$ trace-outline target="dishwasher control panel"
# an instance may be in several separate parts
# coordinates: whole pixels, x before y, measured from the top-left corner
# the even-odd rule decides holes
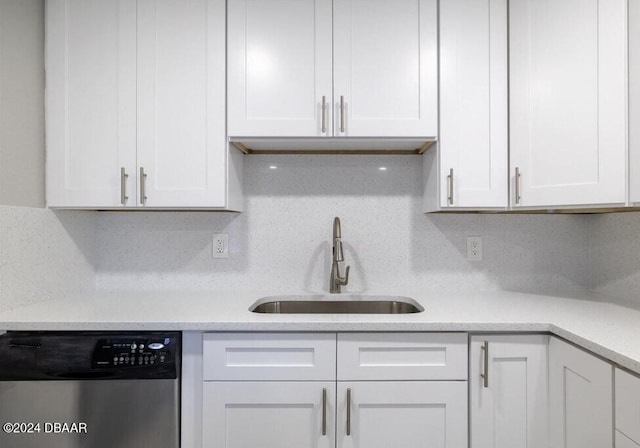
[[[177,342],[171,337],[146,338],[144,337],[131,337],[127,338],[99,339],[96,344],[93,354],[92,361],[92,367],[101,369],[151,366],[155,366],[174,362],[174,348]]]

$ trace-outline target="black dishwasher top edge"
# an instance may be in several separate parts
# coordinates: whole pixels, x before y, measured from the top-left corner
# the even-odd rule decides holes
[[[143,331],[124,332],[120,331],[27,331],[10,331],[0,336],[0,381],[68,380],[175,379],[180,375],[181,340],[181,332]]]

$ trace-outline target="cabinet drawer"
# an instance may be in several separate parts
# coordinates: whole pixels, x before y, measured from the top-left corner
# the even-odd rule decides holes
[[[301,381],[314,380],[335,380],[336,358],[336,333],[301,334],[291,333],[211,333],[203,335],[203,380],[233,380],[237,381],[250,380],[297,380]]]
[[[464,333],[340,333],[338,337],[338,368],[337,375],[339,381],[371,380],[467,380],[468,336]]]
[[[619,369],[616,369],[615,376],[615,404],[616,402],[615,425],[616,429],[621,432],[636,443],[640,445],[640,378],[632,375]]]

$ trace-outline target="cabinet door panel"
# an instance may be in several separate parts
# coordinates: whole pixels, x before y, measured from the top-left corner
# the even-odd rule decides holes
[[[625,201],[626,155],[626,2],[622,0],[601,1],[595,0],[515,0],[510,3],[510,114],[512,176],[517,166],[521,174],[519,181],[522,199],[513,205],[540,206],[621,203]]]
[[[548,366],[547,359],[548,335],[520,335],[496,336],[485,335],[471,337],[470,388],[471,448],[541,448],[548,447]],[[488,342],[487,388],[484,385],[484,342]]]
[[[391,2],[372,2],[368,0],[335,0],[334,8],[334,135],[339,136],[408,136],[424,137],[437,135],[437,6],[435,0],[398,0]],[[339,104],[342,95],[345,103],[345,129],[341,132]]]
[[[146,199],[144,205],[156,207],[172,206],[197,207],[219,207],[225,205],[226,183],[225,100],[225,1],[219,0],[138,0],[138,166],[144,169],[147,176],[145,181]]]
[[[437,382],[338,382],[337,410],[337,448],[387,448],[391,447],[414,448],[429,446],[429,448],[467,448],[467,381],[454,382],[439,381]],[[351,434],[347,435],[347,389],[351,390],[350,415]]]
[[[619,431],[615,431],[615,447],[618,448],[640,448],[640,444],[637,444],[632,440]]]
[[[628,5],[628,12],[629,16],[628,25],[629,58],[628,62],[629,72],[629,162],[629,200],[636,203],[640,202],[640,126],[635,125],[640,121],[640,75],[640,0],[629,0]]]
[[[550,419],[550,448],[603,448],[612,447],[613,439],[613,415],[612,366],[597,358],[556,338],[550,338],[549,355]]]
[[[640,443],[640,378],[632,375],[617,368],[615,374],[615,404],[616,408],[615,417],[615,427],[620,431],[633,440]]]
[[[54,207],[121,207],[121,168],[125,168],[128,175],[126,190],[129,198],[125,205],[135,205],[136,127],[136,1],[124,0],[106,2],[78,0],[51,0],[46,3],[46,68],[47,76],[46,99],[47,187],[47,205]]]
[[[228,49],[228,96],[229,136],[243,137],[256,136],[314,136],[331,135],[332,72],[332,33],[331,14],[332,4],[330,0],[236,0],[228,3],[229,42]],[[321,130],[322,96],[326,99],[325,133]]]
[[[441,155],[440,172],[440,203],[442,207],[504,207],[508,205],[507,195],[508,179],[508,131],[507,4],[506,0],[442,0],[440,4],[440,130],[438,149]],[[453,180],[447,178],[453,168]],[[453,192],[449,191],[451,180]]]
[[[330,448],[335,446],[335,382],[318,383],[298,382],[278,382],[266,383],[244,382],[205,382],[203,389],[203,448],[298,448],[302,447],[317,448]],[[323,389],[326,390],[326,434],[323,435]]]

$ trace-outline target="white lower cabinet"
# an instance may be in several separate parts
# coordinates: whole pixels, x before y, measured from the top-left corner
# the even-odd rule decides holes
[[[545,335],[476,335],[471,337],[470,358],[470,418],[471,448],[544,448],[549,446],[548,431],[548,345],[549,337]]]
[[[611,448],[613,444],[613,369],[612,365],[586,352],[556,338],[552,337],[549,344],[550,427],[550,448]]]
[[[426,442],[430,448],[467,448],[467,336],[463,333],[440,334],[424,333],[351,333],[347,334],[323,333],[310,334],[280,333],[217,333],[204,335],[202,366],[202,446],[206,448],[353,448],[424,447]],[[340,366],[341,350],[354,354],[359,361],[342,370]],[[396,380],[388,376],[403,369],[403,375]],[[300,372],[300,379],[296,381],[296,372]]]
[[[622,433],[616,429],[615,434],[615,447],[618,448],[640,448],[640,444],[636,444],[634,441],[627,437]]]
[[[640,378],[617,368],[615,371],[615,418],[616,440],[616,448],[640,448]]]
[[[414,448],[427,446],[431,448],[463,448],[467,446],[467,381],[418,381],[400,382],[354,381],[356,382],[338,382],[337,415],[337,448],[387,448],[391,447]]]
[[[516,335],[468,335],[464,333],[212,333],[185,337],[185,361],[183,367],[183,445],[207,448],[419,448],[614,448],[636,448],[640,448],[640,377],[615,369],[616,412],[614,433],[613,365],[556,337],[540,334]]]
[[[317,448],[329,448],[335,446],[335,382],[205,382],[203,390],[203,446],[209,448],[298,448],[302,447]]]

